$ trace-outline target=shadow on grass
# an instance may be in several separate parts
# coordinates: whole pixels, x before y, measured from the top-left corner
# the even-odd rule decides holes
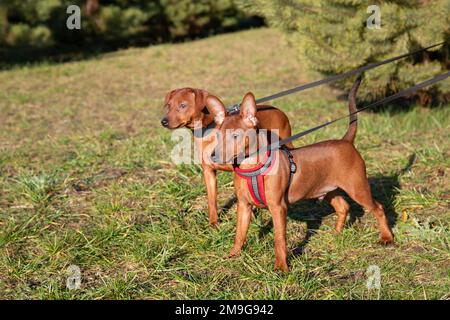
[[[237,203],[237,199],[235,195],[233,195],[233,196],[229,198],[225,204],[219,210],[221,214],[225,214],[232,208],[235,203]]]
[[[148,39],[139,39],[139,41],[99,41],[82,44],[66,44],[56,45],[52,47],[44,48],[29,47],[7,48],[0,48],[0,70],[6,70],[24,65],[43,63],[55,64],[93,59],[100,55],[132,47],[146,47],[150,45],[159,44]]]
[[[290,206],[288,210],[288,218],[306,223],[307,229],[305,237],[293,250],[294,255],[302,255],[307,245],[310,240],[317,232],[326,217],[334,213],[332,206],[325,201],[313,200],[302,200]],[[407,166],[399,172],[391,176],[381,176],[368,178],[371,189],[373,198],[383,205],[388,221],[389,227],[392,229],[397,222],[398,215],[394,207],[394,202],[400,188],[399,178],[404,174],[410,170],[416,159],[416,154],[411,154]],[[354,224],[364,216],[364,212],[361,206],[354,201],[341,191],[341,193],[350,205],[349,216],[345,227],[348,227]],[[259,229],[259,237],[261,238],[271,231],[273,225],[271,220]],[[376,218],[371,215],[371,220]]]

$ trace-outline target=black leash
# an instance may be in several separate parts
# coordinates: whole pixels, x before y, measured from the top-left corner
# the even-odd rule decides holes
[[[294,93],[325,84],[337,81],[346,77],[366,71],[382,65],[402,59],[441,45],[446,42],[442,42],[437,44],[436,44],[411,52],[395,57],[391,58],[378,62],[368,64],[362,67],[357,68],[346,72],[313,82],[302,85],[267,96],[256,100],[257,104],[280,98]],[[228,114],[234,114],[240,110],[240,103],[238,103],[227,109]]]
[[[441,74],[407,89],[400,91],[397,93],[370,104],[354,112],[349,114],[324,123],[315,127],[305,130],[280,141],[269,145],[269,149],[273,150],[278,148],[301,137],[318,130],[322,128],[330,125],[336,122],[350,117],[365,110],[378,106],[383,105],[394,100],[408,95],[418,90],[443,80],[450,76],[450,72],[446,72],[448,73]],[[257,150],[253,155],[257,153],[260,150]]]
[[[378,101],[361,108],[354,112],[327,122],[309,129],[300,132],[296,134],[284,139],[274,143],[272,143],[268,146],[268,150],[273,151],[271,150],[277,149],[288,143],[298,139],[306,135],[325,127],[330,125],[338,121],[351,117],[354,115],[370,108],[373,108],[377,106],[383,105],[394,100],[408,95],[418,90],[433,84],[440,81],[444,80],[450,76],[450,70],[449,72],[435,76],[435,77],[420,83],[414,86],[382,99]],[[247,156],[250,157],[257,155],[261,150],[257,150]],[[246,157],[240,154],[242,159]]]

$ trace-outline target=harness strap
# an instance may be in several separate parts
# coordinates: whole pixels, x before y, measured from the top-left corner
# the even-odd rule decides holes
[[[297,169],[297,165],[296,165],[291,152],[284,144],[280,149],[287,155],[290,165],[290,173],[288,185],[288,190],[289,188],[293,178],[293,175],[296,173]]]

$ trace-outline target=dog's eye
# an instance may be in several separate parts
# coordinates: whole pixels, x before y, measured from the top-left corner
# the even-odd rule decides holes
[[[239,136],[239,134],[237,133],[235,133],[231,136],[235,139],[237,139]]]
[[[188,106],[184,103],[181,103],[179,106],[180,109],[183,109],[187,107]]]

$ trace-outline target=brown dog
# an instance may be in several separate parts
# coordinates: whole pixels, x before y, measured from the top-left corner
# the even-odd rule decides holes
[[[372,199],[370,188],[366,175],[365,163],[353,144],[357,129],[356,115],[353,115],[347,132],[341,140],[329,140],[291,150],[292,157],[297,167],[289,186],[290,172],[290,164],[288,156],[279,149],[272,151],[276,153],[275,159],[278,163],[274,172],[264,177],[265,194],[267,206],[272,215],[274,230],[276,263],[275,268],[288,272],[286,240],[286,218],[288,205],[302,199],[317,198],[324,198],[330,202],[337,214],[336,231],[340,232],[343,228],[349,209],[349,204],[337,192],[338,188],[344,190],[352,199],[374,214],[377,220],[382,242],[389,243],[393,241],[393,236],[388,226],[382,205]],[[225,134],[226,130],[242,129],[245,133],[256,128],[260,125],[249,120],[256,114],[256,107],[253,95],[249,92],[244,98],[241,106],[242,114],[229,116],[220,121],[216,121],[219,126],[220,139],[224,146],[222,158],[227,162],[235,160],[238,154],[236,150],[248,150],[249,146],[245,135],[235,135]],[[234,174],[234,182],[238,203],[236,236],[230,256],[238,255],[245,241],[248,229],[252,216],[252,206],[256,204],[249,191],[249,187],[244,178]],[[349,109],[351,113],[356,111],[355,95],[360,83],[358,78],[349,95]],[[213,100],[207,102],[212,114],[220,114],[224,112],[224,107]],[[246,163],[249,157],[241,163],[240,167],[247,168]],[[237,148],[233,146],[233,142],[237,143]],[[226,159],[230,154],[232,158]]]
[[[197,123],[203,128],[210,126],[214,121],[214,117],[207,110],[206,105],[206,101],[209,96],[210,103],[223,105],[217,97],[211,96],[206,90],[188,88],[174,89],[166,95],[165,100],[166,116],[161,120],[161,124],[165,127],[171,129],[186,127],[194,130]],[[216,170],[232,171],[232,166],[213,163],[204,152],[201,156],[203,174],[206,185],[208,198],[209,222],[212,225],[216,225],[218,221],[217,206],[217,197]],[[287,116],[281,111],[273,107],[260,105],[255,110],[255,115],[260,126],[267,129],[278,129],[280,137],[285,138],[291,136],[291,127]],[[197,145],[197,150],[206,150],[216,143],[214,133],[211,133],[206,136],[194,136],[194,141]],[[226,116],[226,112],[224,108],[223,114],[216,113],[215,116],[220,121]]]

